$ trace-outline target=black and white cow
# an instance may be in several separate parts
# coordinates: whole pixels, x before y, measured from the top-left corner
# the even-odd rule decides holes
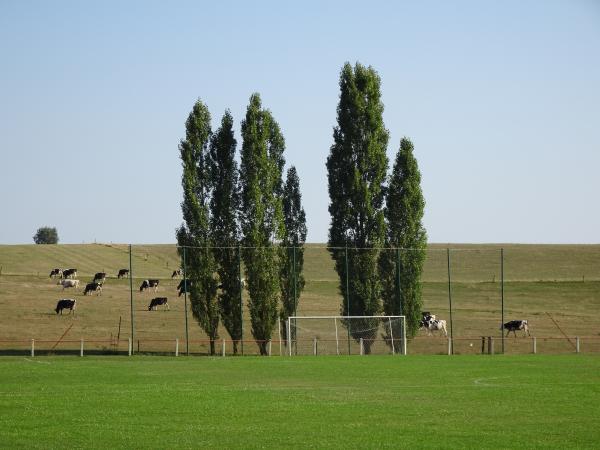
[[[83,294],[86,295],[89,293],[96,292],[98,296],[99,295],[101,294],[102,290],[102,283],[93,282],[91,283],[87,283]]]
[[[166,310],[169,310],[168,299],[165,297],[157,297],[152,299],[149,305],[148,310],[156,310],[157,306],[164,305]]]
[[[178,297],[185,293],[189,293],[192,283],[190,280],[181,280],[178,285],[177,287],[178,293]]]
[[[150,288],[154,288],[155,293],[158,289],[159,281],[158,279],[149,279],[143,281],[139,288],[140,292],[148,290]]]
[[[516,338],[516,330],[524,330],[525,334],[530,336],[529,326],[527,320],[514,320],[504,323],[501,329],[507,329],[507,337],[512,330]]]
[[[181,276],[182,274],[182,269],[176,269],[178,270],[174,270],[171,276],[172,279],[176,277],[177,276]]]
[[[60,311],[61,316],[62,314],[63,309],[69,309],[74,315],[74,309],[76,304],[76,300],[74,299],[62,299],[58,301],[58,302],[55,310],[57,315]]]
[[[57,285],[62,285],[63,289],[63,290],[67,288],[78,288],[79,286],[79,280],[67,279],[63,279],[58,282]]]
[[[100,273],[96,273],[94,276],[93,282],[100,281],[100,282],[104,282],[106,278],[106,273],[104,272],[98,272]]]
[[[55,268],[51,270],[49,277],[51,278],[58,277],[62,278],[63,272],[60,268]]]
[[[63,272],[63,278],[67,279],[68,278],[75,278],[77,275],[77,269],[73,268],[68,268],[70,269],[65,269]]]
[[[129,277],[129,269],[120,269],[117,276],[118,279],[125,277]]]
[[[435,315],[433,315],[429,312],[422,312],[423,316],[420,322],[420,328],[426,328],[428,336],[432,336],[434,331],[439,331],[445,335],[443,336],[447,336],[446,321],[442,319],[437,319]]]

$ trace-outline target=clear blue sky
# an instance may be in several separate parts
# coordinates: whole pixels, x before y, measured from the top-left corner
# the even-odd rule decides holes
[[[558,1],[288,2],[44,2],[0,1],[0,185],[2,200],[0,243],[29,243],[38,226],[57,226],[62,243],[99,242],[174,243],[174,230],[181,223],[178,143],[184,133],[184,122],[197,97],[209,105],[215,129],[225,108],[231,108],[238,131],[251,92],[258,92],[281,126],[286,139],[286,161],[298,168],[311,242],[326,242],[329,222],[325,163],[335,123],[339,72],[345,60],[373,66],[381,76],[385,123],[390,132],[389,158],[392,162],[403,135],[412,138],[422,173],[426,203],[425,224],[431,242],[500,242],[599,243],[600,233],[600,2],[589,0]]]

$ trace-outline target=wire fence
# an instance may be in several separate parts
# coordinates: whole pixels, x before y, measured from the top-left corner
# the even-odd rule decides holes
[[[221,354],[254,355],[260,354],[260,343],[274,355],[286,354],[285,322],[275,319],[269,339],[255,340],[249,305],[251,300],[247,287],[240,290],[241,339],[233,339],[221,318],[213,342],[199,325],[185,287],[187,279],[181,249],[174,245],[87,244],[48,246],[0,246],[0,303],[3,313],[0,330],[0,354],[29,354],[33,338],[37,354],[80,354],[82,338],[85,354],[128,354],[130,340],[132,353],[176,354],[191,354],[198,355]],[[469,354],[489,354],[490,338],[494,353],[535,353],[543,353],[600,352],[600,245],[471,245],[449,246],[429,245],[426,252],[421,284],[423,309],[446,321],[448,337],[436,331],[432,337],[423,329],[407,342],[407,354]],[[305,263],[302,275],[304,282],[293,314],[299,316],[333,316],[343,314],[341,285],[347,283],[350,303],[361,300],[352,279],[340,279],[329,247],[309,244],[292,252]],[[373,250],[337,248],[348,254],[350,260],[367,251],[389,256],[392,262],[415,250],[409,249],[381,249]],[[242,284],[247,272],[241,253],[259,250],[237,247],[203,249],[231,253],[238,264],[239,280]],[[507,336],[501,325],[510,320],[528,320],[531,336],[520,330]],[[331,344],[317,337],[317,354],[334,354]],[[314,354],[315,336],[300,343],[304,354]],[[73,309],[56,310],[60,299],[76,300]],[[380,345],[373,354],[390,354],[388,345]],[[352,354],[360,354],[359,340],[351,340]],[[77,269],[75,274],[65,274],[66,269]],[[154,298],[167,300],[153,305]],[[54,269],[60,269],[62,273],[51,274]]]

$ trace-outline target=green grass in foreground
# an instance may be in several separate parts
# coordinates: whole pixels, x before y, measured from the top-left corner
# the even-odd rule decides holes
[[[64,448],[85,447],[108,448],[201,448],[210,447],[243,448],[265,447],[428,448],[591,448],[600,445],[600,430],[597,424],[600,400],[600,357],[582,355],[520,356],[426,356],[255,358],[90,357],[0,358],[0,448]]]

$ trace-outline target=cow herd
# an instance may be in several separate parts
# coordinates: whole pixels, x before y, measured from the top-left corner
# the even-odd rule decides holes
[[[58,279],[57,284],[61,286],[63,291],[70,288],[78,289],[81,281],[77,279],[77,269],[73,268],[66,269],[54,268],[50,271],[49,278]],[[107,278],[107,272],[97,272],[91,281],[86,284],[82,294],[85,296],[95,294],[98,296],[102,294],[103,286]],[[74,314],[75,307],[77,303],[75,299],[66,298],[58,300],[55,310],[57,314],[63,314],[63,310],[69,310],[69,314]],[[141,292],[146,292],[152,289],[157,293],[160,280],[156,279],[147,279],[142,281],[139,290]],[[159,306],[164,306],[165,310],[169,310],[168,300],[167,297],[157,297],[152,299],[148,307],[148,311],[154,311]],[[129,277],[129,269],[119,269],[116,278],[119,279]],[[177,287],[179,297],[186,291],[186,283],[182,280]],[[177,268],[172,274],[171,279],[181,275],[182,270]],[[188,281],[187,288],[192,284]]]
[[[422,318],[419,324],[421,329],[425,329],[428,336],[433,336],[433,333],[438,331],[445,336],[448,336],[446,325],[446,321],[442,319],[438,319],[436,315],[432,314],[428,311],[422,311]],[[507,337],[511,331],[516,338],[516,331],[523,330],[525,335],[531,336],[527,320],[512,320],[505,323],[499,328],[502,330],[507,329]]]

